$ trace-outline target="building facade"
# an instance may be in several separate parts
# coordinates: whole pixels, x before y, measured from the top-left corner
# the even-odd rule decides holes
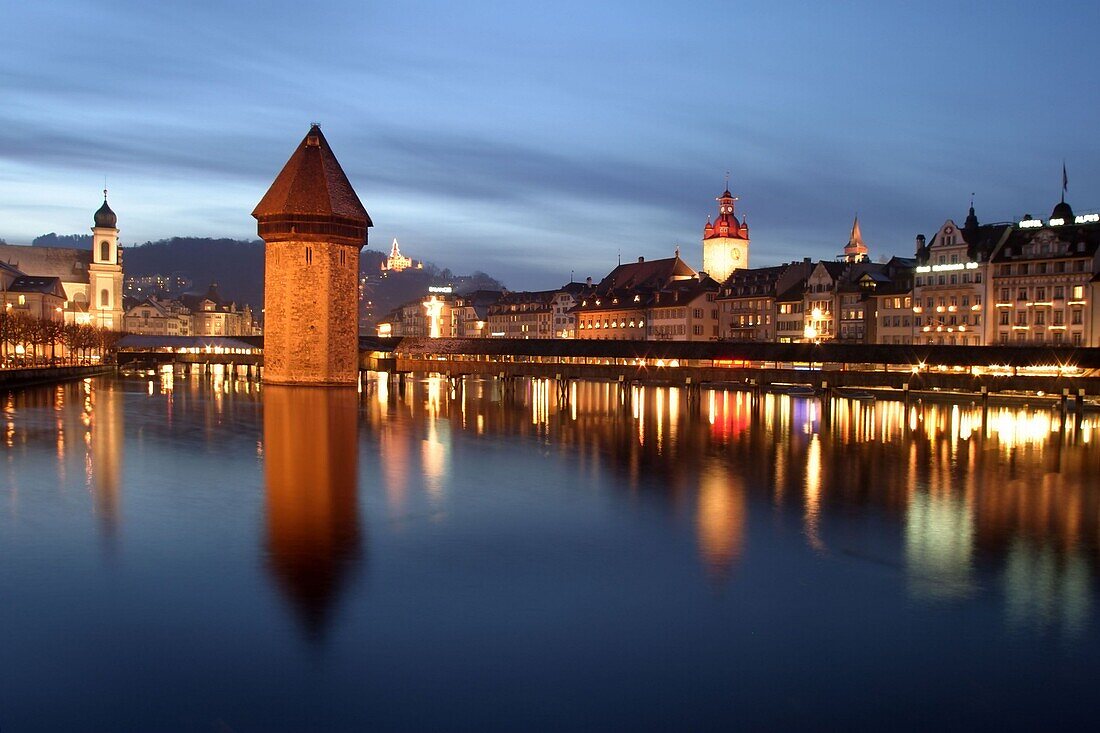
[[[677,255],[672,258],[648,261],[640,257],[637,262],[618,266],[601,281],[591,293],[583,294],[574,309],[577,338],[611,340],[666,340],[689,341],[716,340],[720,338],[718,295],[720,286],[715,280],[695,271],[683,262]]]
[[[126,333],[145,335],[188,336],[192,335],[192,320],[190,310],[177,301],[171,300],[161,300],[151,296],[144,299],[127,309],[124,319]]]
[[[1100,327],[1097,320],[1097,289],[1100,284],[1100,214],[1075,215],[1064,199],[1054,209],[1048,220],[1027,218],[1009,227],[1010,231],[993,256],[991,289],[994,299],[995,322],[990,326],[991,342],[997,344],[1100,346]]]
[[[92,232],[92,248],[79,249],[0,244],[0,263],[19,274],[39,278],[56,278],[65,294],[61,304],[64,322],[95,326],[115,331],[123,329],[123,278],[122,255],[118,242],[117,217],[108,205],[105,190],[103,203],[94,214]]]
[[[792,289],[797,289],[800,299],[803,285],[812,268],[811,261],[807,258],[802,261],[767,268],[749,268],[738,270],[724,283],[718,299],[720,307],[720,331],[724,338],[732,340],[774,342],[791,333],[802,333],[802,323],[799,317],[794,328],[788,328],[792,319],[784,318],[784,329],[780,329],[780,315],[788,317],[793,309],[786,306],[780,314],[779,296],[788,294]]]
[[[949,218],[926,244],[923,235],[918,237],[916,248],[917,266],[915,272],[913,296],[914,342],[947,345],[982,345],[990,342],[993,311],[990,307],[990,261],[1011,230],[1011,226],[1004,224],[980,225],[972,205],[962,228]]]

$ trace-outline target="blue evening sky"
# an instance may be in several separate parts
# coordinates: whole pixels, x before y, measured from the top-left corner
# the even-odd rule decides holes
[[[90,2],[55,0],[4,4],[5,44],[0,59],[0,238],[22,243],[43,232],[86,233],[106,175],[125,244],[176,235],[252,237],[256,229],[249,213],[314,119],[319,122],[375,222],[369,245],[382,250],[397,236],[407,254],[464,272],[482,268],[514,287],[552,287],[571,273],[599,278],[622,258],[669,256],[678,243],[689,264],[700,266],[700,234],[727,171],[752,231],[752,265],[838,254],[857,210],[873,256],[911,253],[914,234],[933,232],[948,216],[962,221],[971,191],[983,222],[1049,213],[1060,192],[1062,159],[1069,169],[1069,200],[1078,211],[1100,209],[1100,114],[1096,46],[1100,7],[1096,2],[583,2]]]

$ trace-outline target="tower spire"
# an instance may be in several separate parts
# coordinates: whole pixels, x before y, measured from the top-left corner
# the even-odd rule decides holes
[[[853,223],[848,243],[844,246],[844,259],[849,262],[856,262],[867,259],[869,251],[863,240],[857,212],[854,217]]]

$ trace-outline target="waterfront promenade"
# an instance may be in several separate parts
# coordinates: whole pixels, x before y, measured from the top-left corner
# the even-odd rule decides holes
[[[99,365],[32,367],[24,367],[4,369],[0,369],[0,391],[15,389],[38,385],[62,382],[94,376],[114,371],[114,365]]]

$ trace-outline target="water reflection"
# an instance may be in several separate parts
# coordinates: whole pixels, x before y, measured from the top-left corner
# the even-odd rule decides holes
[[[995,592],[1004,601],[999,611],[1010,628],[1082,634],[1095,611],[1100,551],[1100,494],[1094,487],[1100,452],[1092,436],[1100,418],[1090,412],[1080,423],[1047,406],[992,406],[835,400],[705,390],[698,398],[675,388],[575,381],[562,390],[552,379],[507,384],[495,380],[370,376],[357,391],[258,387],[215,370],[203,375],[145,375],[138,381],[95,380],[5,395],[0,416],[6,450],[6,506],[18,511],[21,488],[40,479],[21,458],[41,448],[49,453],[45,474],[86,488],[101,533],[112,538],[123,525],[124,457],[141,466],[143,448],[136,437],[169,452],[181,444],[235,461],[242,453],[228,438],[237,434],[263,460],[266,522],[262,539],[271,575],[311,636],[321,635],[363,552],[356,483],[361,451],[378,476],[379,499],[396,531],[414,530],[421,516],[442,526],[478,503],[527,496],[527,482],[548,476],[578,492],[606,491],[625,518],[637,505],[657,509],[665,530],[686,533],[696,573],[710,583],[736,585],[749,558],[765,557],[774,533],[820,562],[842,557],[895,571],[902,591],[920,602],[952,605]],[[496,454],[517,461],[513,486],[460,490],[482,461]],[[125,491],[136,494],[157,477],[143,477]]]
[[[358,449],[357,393],[354,389],[266,386],[263,390],[263,441],[268,562],[275,579],[298,613],[308,634],[315,639],[323,633],[328,617],[359,558],[361,544],[357,489]]]
[[[90,417],[90,431],[86,434],[90,443],[90,453],[86,466],[89,487],[93,495],[95,510],[108,537],[114,537],[119,521],[121,482],[124,448],[123,413],[123,393],[120,385],[113,383],[100,384],[94,391],[89,380],[81,385],[87,400],[85,409]]]
[[[739,477],[731,474],[712,463],[702,476],[697,499],[697,530],[700,552],[709,573],[717,579],[725,579],[738,562],[743,549],[747,510],[744,488]]]
[[[1089,439],[1098,419],[1091,413],[1078,425],[1049,407],[982,407],[972,404],[834,400],[715,391],[690,399],[680,389],[579,382],[560,392],[555,382],[540,380],[509,386],[469,378],[461,388],[447,389],[434,377],[411,381],[405,400],[371,399],[366,406],[368,423],[387,425],[381,436],[387,492],[394,506],[403,503],[411,472],[422,474],[428,493],[438,494],[440,478],[450,474],[452,445],[462,433],[544,445],[548,455],[566,455],[579,481],[593,481],[611,471],[620,490],[667,504],[670,519],[691,511],[700,566],[714,579],[736,583],[736,568],[752,544],[750,516],[763,510],[798,514],[806,550],[899,568],[911,597],[932,602],[960,602],[1004,583],[1010,623],[1054,626],[1073,634],[1088,617],[1097,569],[1100,502],[1090,483],[1100,454]],[[884,521],[892,525],[900,540],[896,545],[872,543],[854,527]],[[387,387],[381,382],[373,389],[380,397]]]

